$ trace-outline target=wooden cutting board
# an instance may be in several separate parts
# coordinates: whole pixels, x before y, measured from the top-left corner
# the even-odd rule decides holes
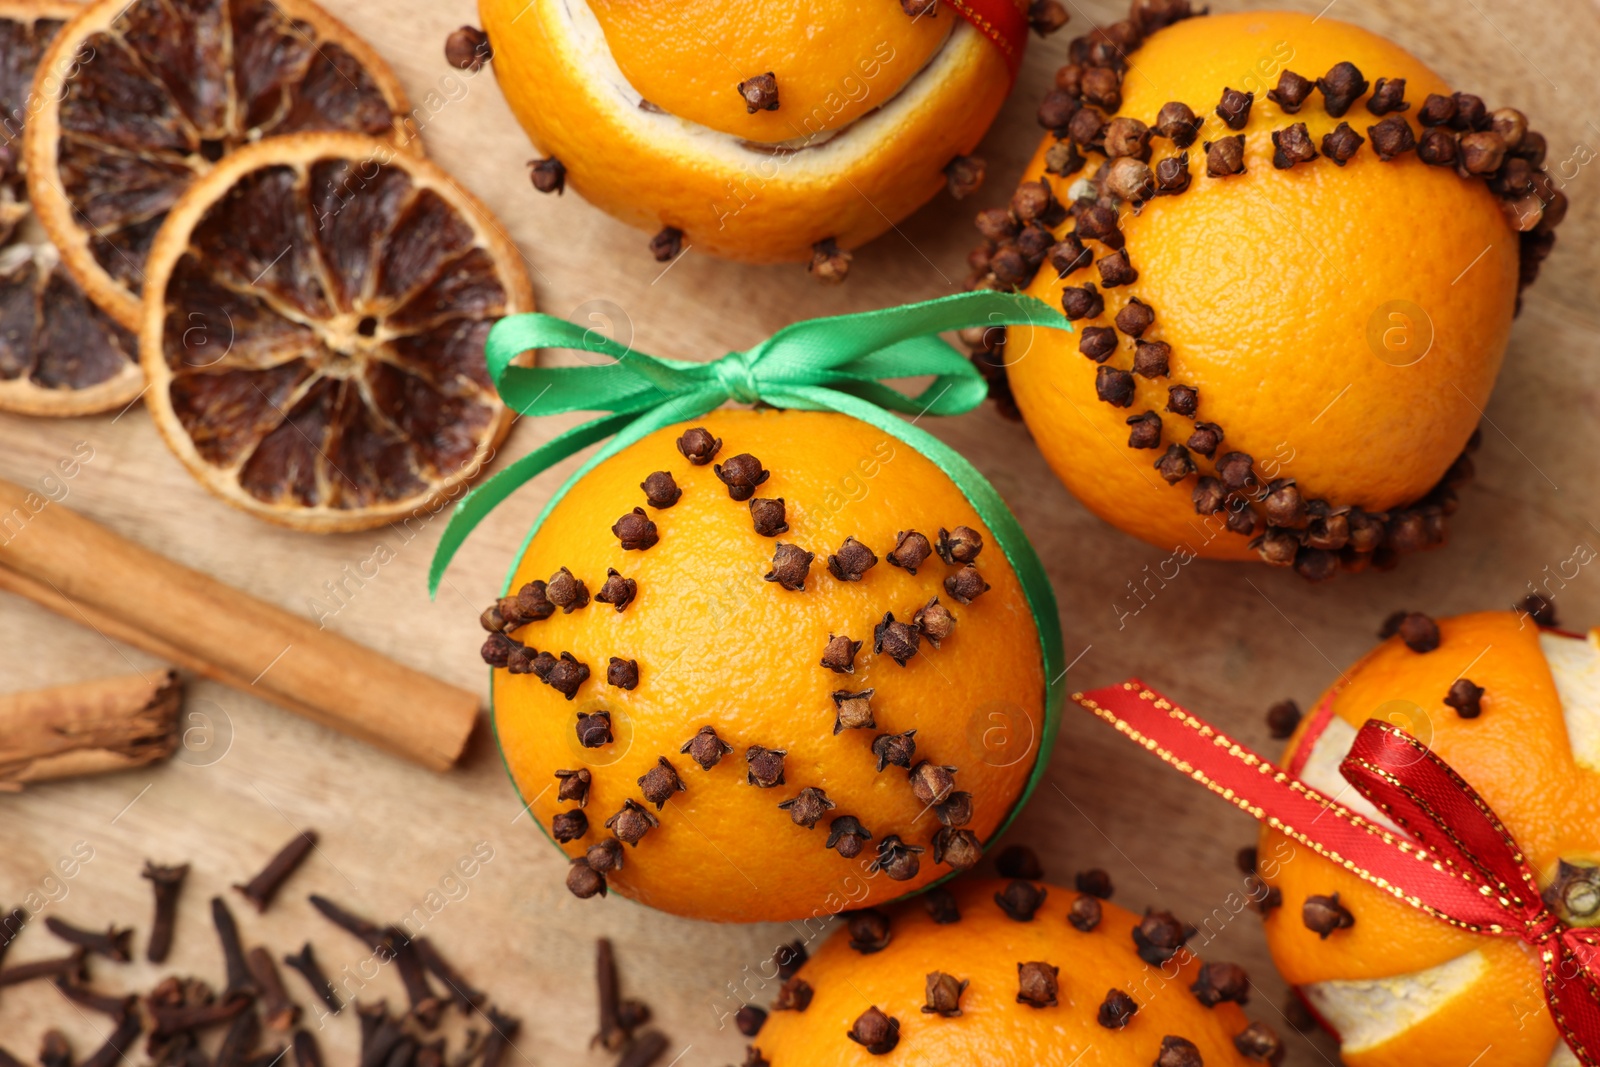
[[[524,1022],[511,1065],[609,1063],[586,1046],[596,1018],[590,991],[594,937],[615,938],[629,994],[649,1000],[685,1065],[739,1061],[743,1042],[726,1020],[729,983],[743,983],[792,931],[781,925],[727,928],[678,920],[620,900],[577,902],[561,888],[563,862],[521,815],[489,738],[480,730],[459,770],[441,777],[416,769],[231,690],[197,682],[190,687],[190,746],[168,767],[0,796],[0,905],[34,893],[54,900],[46,911],[84,924],[131,923],[148,932],[149,894],[137,874],[144,859],[195,864],[172,963],[176,970],[221,979],[204,899],[247,877],[299,827],[318,828],[323,844],[267,916],[238,909],[247,940],[290,951],[310,937],[333,973],[361,959],[358,945],[313,915],[303,895],[318,890],[378,918],[413,914],[472,978]],[[1600,18],[1589,0],[1343,0],[1291,3],[1394,36],[1454,83],[1525,110],[1549,139],[1551,171],[1567,179],[1573,209],[1516,326],[1499,388],[1487,412],[1477,482],[1464,493],[1451,544],[1388,573],[1342,578],[1319,588],[1267,567],[1191,562],[1140,611],[1127,593],[1169,555],[1120,535],[1084,512],[1053,479],[1022,428],[986,410],[929,427],[971,457],[1012,503],[1048,565],[1060,597],[1073,688],[1103,684],[1135,673],[1179,696],[1246,742],[1275,754],[1260,715],[1277,698],[1311,702],[1345,664],[1367,649],[1383,616],[1399,606],[1443,614],[1507,605],[1600,538],[1600,457],[1597,184],[1593,171]],[[976,203],[939,200],[857,255],[849,284],[825,290],[794,267],[752,269],[691,253],[665,271],[645,253],[646,239],[571,196],[544,198],[529,188],[524,164],[533,154],[488,74],[465,78],[443,62],[445,35],[476,16],[468,0],[325,0],[394,64],[419,109],[429,150],[495,209],[530,261],[542,310],[569,317],[594,311],[614,317],[644,351],[698,359],[749,346],[791,320],[937,296],[960,288],[975,210],[1003,203],[1040,135],[1032,113],[1073,32],[1120,16],[1113,3],[1074,3],[1070,30],[1031,51],[1018,92],[983,147],[991,182]],[[567,469],[544,475],[483,525],[431,603],[423,579],[442,522],[318,538],[270,528],[219,503],[186,476],[138,407],[122,415],[55,422],[0,416],[0,477],[34,484],[83,441],[94,455],[67,487],[66,503],[131,537],[451,682],[482,687],[477,609],[495,595],[525,528]],[[1245,963],[1256,982],[1251,1012],[1288,1032],[1278,1009],[1286,1003],[1253,915],[1219,921],[1239,880],[1232,853],[1254,837],[1251,823],[1070,708],[1044,784],[1008,839],[1034,844],[1057,880],[1089,865],[1109,869],[1125,906],[1163,905],[1218,929],[1205,955]],[[24,602],[0,598],[0,689],[19,689],[159,667],[152,659]],[[42,987],[0,993],[0,1043],[31,1057],[46,1026],[60,1026],[87,1055],[105,1028]],[[1562,618],[1576,628],[1600,621],[1600,573],[1586,569],[1557,589]],[[330,1063],[354,1063],[356,1023],[346,1015],[322,1031]],[[507,444],[506,459],[530,450],[575,420],[522,422]],[[1292,1037],[1291,1065],[1333,1062],[1331,1042]],[[106,987],[146,987],[154,972],[100,967]],[[16,946],[13,961],[54,954],[52,940],[33,930]],[[394,976],[378,974],[362,995],[403,1000]],[[76,849],[93,853],[64,880],[56,867]]]

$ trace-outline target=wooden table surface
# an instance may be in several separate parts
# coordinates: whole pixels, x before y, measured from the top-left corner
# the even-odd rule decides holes
[[[562,860],[523,818],[487,733],[480,729],[459,769],[442,777],[414,768],[231,689],[194,682],[187,703],[196,742],[168,766],[0,797],[0,905],[39,892],[51,913],[85,924],[150,924],[142,860],[194,863],[172,968],[221,979],[204,900],[253,871],[299,827],[319,829],[322,846],[267,916],[238,909],[247,940],[290,951],[310,936],[333,972],[360,959],[357,945],[313,915],[303,894],[318,890],[386,920],[423,907],[429,934],[524,1024],[510,1064],[609,1063],[586,1046],[596,1018],[590,992],[594,937],[615,938],[629,994],[649,1000],[686,1065],[738,1061],[744,1041],[719,1019],[738,1005],[725,992],[793,933],[783,926],[713,927],[654,913],[624,900],[577,902],[562,887]],[[1136,614],[1128,587],[1170,554],[1124,537],[1092,517],[1056,483],[1021,427],[986,410],[929,427],[971,457],[1013,505],[1047,563],[1059,595],[1075,689],[1138,674],[1207,713],[1242,740],[1273,754],[1261,713],[1276,698],[1312,701],[1340,668],[1370,646],[1382,617],[1399,606],[1441,614],[1509,605],[1585,546],[1600,545],[1598,396],[1596,179],[1587,163],[1600,143],[1596,81],[1600,17],[1590,0],[1333,0],[1329,14],[1394,36],[1456,85],[1525,110],[1549,139],[1551,171],[1567,177],[1573,210],[1515,329],[1500,385],[1488,409],[1476,483],[1464,492],[1449,545],[1385,574],[1347,575],[1319,588],[1268,567],[1192,562]],[[753,269],[690,253],[665,271],[644,252],[646,239],[570,195],[546,199],[529,188],[524,165],[533,154],[489,75],[462,79],[441,57],[446,33],[475,16],[468,0],[327,0],[395,66],[414,101],[425,103],[427,148],[495,209],[531,263],[542,310],[569,317],[595,310],[613,316],[646,352],[700,359],[750,345],[793,319],[933,297],[960,287],[974,210],[1003,203],[1039,135],[1032,113],[1073,32],[1119,17],[1113,3],[1074,3],[1070,30],[1031,50],[1019,90],[981,150],[990,162],[990,187],[959,207],[942,198],[857,255],[848,284],[824,289],[795,267]],[[484,524],[431,604],[423,577],[441,525],[320,538],[271,528],[223,505],[190,480],[137,407],[121,416],[52,421],[0,416],[0,477],[34,484],[83,441],[94,455],[68,487],[65,503],[133,538],[296,612],[328,611],[327,626],[463,687],[483,687],[476,609],[495,595],[525,528],[570,466],[542,477]],[[1239,884],[1232,854],[1254,837],[1251,823],[1070,707],[1042,787],[1007,839],[1034,844],[1057,880],[1089,865],[1109,869],[1126,906],[1165,905],[1190,918],[1214,911]],[[0,599],[0,690],[157,669],[155,660],[19,600]],[[0,994],[0,1038],[16,1053],[31,1056],[45,1027],[61,1026],[87,1055],[104,1029],[43,986]],[[1287,1031],[1277,1008],[1286,1002],[1253,915],[1227,924],[1205,954],[1246,964],[1259,990],[1250,1010]],[[1580,628],[1600,619],[1600,580],[1586,569],[1558,591],[1563,621]],[[331,1063],[353,1063],[357,1027],[349,1016],[330,1022],[322,1038]],[[519,456],[575,420],[519,424],[504,453]],[[1334,1063],[1332,1043],[1293,1037],[1289,1064]],[[147,987],[154,971],[99,967],[105,986]],[[29,931],[12,952],[16,961],[57,952],[43,931]],[[397,980],[380,974],[366,996],[404,1000]],[[92,849],[70,881],[53,875],[58,859]],[[493,856],[467,880],[454,872],[474,850]]]

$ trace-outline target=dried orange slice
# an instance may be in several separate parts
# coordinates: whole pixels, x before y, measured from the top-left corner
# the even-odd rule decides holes
[[[435,505],[477,474],[509,427],[510,419],[487,375],[482,346],[494,319],[533,309],[532,288],[520,255],[488,210],[437,167],[382,140],[349,133],[308,133],[269,139],[226,156],[173,206],[148,256],[140,344],[149,386],[146,404],[169,445],[202,483],[231,503],[272,522],[317,532],[366,529]]]
[[[271,135],[340,129],[388,138],[418,154],[422,147],[404,124],[410,106],[387,64],[354,33],[309,0],[102,0],[90,5],[59,33],[41,66],[62,76],[51,85],[39,84],[39,111],[30,120],[26,143],[30,198],[69,270],[92,299],[130,330],[138,330],[146,256],[164,218],[179,196],[230,151]]]
[[[52,39],[82,6],[58,0],[0,0],[0,185],[0,409],[43,415],[82,415],[122,406],[134,399],[142,385],[133,336],[92,305],[60,262],[59,254],[32,213],[26,194],[22,141],[24,129],[40,103],[33,91],[35,72]]]

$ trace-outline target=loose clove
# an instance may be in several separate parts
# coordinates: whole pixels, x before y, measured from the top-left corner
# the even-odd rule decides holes
[[[617,1067],[651,1067],[668,1051],[669,1041],[660,1031],[652,1030],[646,1032],[629,1044],[617,1062]]]
[[[228,999],[238,994],[257,992],[248,967],[240,940],[236,922],[223,897],[212,897],[211,908],[213,921],[225,960],[227,980],[223,999]]]
[[[458,69],[472,73],[480,71],[484,65],[492,60],[493,53],[488,36],[482,29],[468,25],[464,25],[447,36],[445,51],[447,62]]]
[[[295,837],[279,851],[263,870],[246,884],[233,886],[254,905],[258,912],[264,912],[283,883],[298,867],[318,844],[318,836],[315,830],[306,830]]]
[[[274,1030],[289,1030],[298,1019],[300,1010],[288,997],[270,952],[262,946],[249,950],[246,960],[255,988],[260,992],[258,1002],[267,1027]]]
[[[315,957],[311,943],[306,942],[298,954],[285,955],[283,963],[300,974],[310,988],[322,1001],[331,1013],[338,1014],[343,1010],[343,1004],[333,985],[321,968]]]
[[[394,948],[394,955],[399,977],[405,989],[410,1006],[410,1017],[416,1020],[423,1028],[431,1030],[438,1026],[445,1002],[435,993],[427,976],[427,972],[411,938],[402,929],[391,927],[385,930]]]
[[[39,1057],[41,1067],[72,1067],[73,1055],[71,1047],[64,1034],[54,1028],[45,1032],[42,1039]]]
[[[589,1042],[591,1047],[599,1046],[614,1052],[622,1048],[630,1036],[622,1025],[619,1013],[620,1001],[620,986],[613,944],[608,938],[599,938],[596,945],[596,984],[599,1020],[598,1030]]]
[[[393,949],[386,932],[376,924],[350,913],[327,898],[314,894],[309,897],[311,904],[326,918],[335,925],[356,937],[386,960],[392,958]]]
[[[164,963],[169,955],[175,927],[177,905],[183,884],[189,871],[189,865],[159,866],[147,860],[141,876],[152,883],[154,895],[154,914],[146,956],[150,963]],[[5,949],[0,944],[0,956]]]
[[[125,1060],[127,1054],[133,1051],[136,1040],[143,1031],[143,1021],[139,1013],[135,1012],[122,1017],[114,1031],[99,1049],[81,1062],[78,1067],[113,1067]],[[222,1061],[219,1055],[218,1063],[220,1067]]]
[[[296,1067],[324,1067],[324,1062],[320,1048],[314,1035],[309,1031],[302,1029],[296,1031],[293,1037],[292,1046],[295,1055]]]
[[[113,926],[103,933],[76,927],[54,916],[45,919],[46,928],[58,938],[68,943],[82,948],[89,953],[102,956],[115,962],[125,963],[131,960],[131,939],[134,932],[130,929],[118,930]]]
[[[103,1014],[116,1019],[137,1009],[137,995],[119,995],[99,994],[66,978],[58,976],[53,983],[66,999],[89,1010]]]

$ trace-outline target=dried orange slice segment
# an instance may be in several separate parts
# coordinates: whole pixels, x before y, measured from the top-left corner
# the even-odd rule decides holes
[[[170,446],[201,482],[226,500],[268,521],[319,532],[359,529],[397,520],[453,496],[485,464],[511,422],[487,375],[482,345],[496,318],[533,309],[532,289],[521,256],[488,210],[437,167],[382,140],[348,133],[309,133],[269,139],[226,156],[173,206],[148,256],[140,342],[152,416]]]
[[[89,302],[60,261],[59,254],[33,214],[26,193],[22,133],[39,104],[33,89],[36,69],[54,37],[82,6],[57,0],[0,0],[0,410],[57,416],[88,414],[127,405],[143,386],[133,336]]]
[[[422,147],[404,125],[410,104],[386,63],[354,33],[309,0],[101,0],[90,5],[58,34],[42,65],[64,73],[57,84],[40,86],[38,113],[31,118],[26,143],[30,197],[65,263],[92,299],[130,330],[138,330],[146,257],[165,216],[180,195],[230,151],[272,135],[337,129],[385,137],[415,153]]]

